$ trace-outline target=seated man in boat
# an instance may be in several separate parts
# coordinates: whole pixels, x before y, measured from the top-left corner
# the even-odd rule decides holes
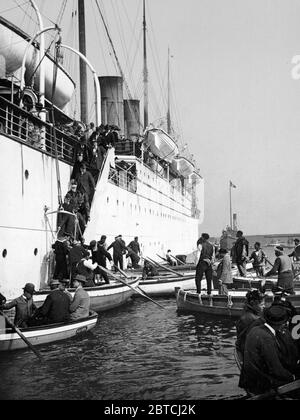
[[[231,260],[227,250],[222,248],[219,251],[219,257],[221,261],[220,262],[217,268],[217,279],[219,283],[219,290],[220,294],[227,295],[228,295],[228,285],[232,285],[233,283],[232,273],[231,268]]]
[[[8,303],[6,303],[0,307],[1,310],[7,310],[15,308],[15,313],[14,324],[18,327],[23,328],[27,328],[29,321],[36,309],[35,305],[32,298],[35,291],[35,286],[31,283],[27,283],[23,289],[23,294],[19,297],[15,299]]]
[[[255,242],[254,247],[255,249],[250,256],[249,262],[252,262],[253,267],[258,277],[263,277],[265,272],[265,255],[261,248],[261,246],[260,242]]]
[[[58,287],[52,290],[47,296],[45,301],[42,306],[35,311],[31,325],[41,325],[68,322],[70,317],[69,309],[71,301],[69,296],[65,291],[68,280],[62,279],[58,280],[54,279],[52,282],[52,288],[55,283]]]
[[[255,289],[254,290],[248,291],[246,295],[246,300],[241,317],[239,319],[236,324],[237,334],[237,339],[235,345],[241,360],[243,360],[244,348],[247,335],[252,328],[263,323],[263,319],[261,318],[263,310],[265,305],[264,296],[259,290]]]
[[[71,320],[76,320],[81,318],[85,318],[89,316],[90,302],[90,297],[88,293],[82,288],[86,282],[86,277],[78,274],[74,279],[73,284],[76,289],[74,296],[69,309],[71,314],[70,317]]]
[[[154,265],[149,262],[150,261],[145,260],[142,274],[142,278],[145,279],[160,275],[159,274],[158,271],[154,266]]]
[[[293,281],[294,277],[293,272],[292,263],[288,255],[285,255],[282,246],[279,245],[274,248],[276,258],[273,267],[265,275],[265,277],[268,277],[277,273],[278,273],[278,279],[277,286],[283,288],[287,293],[294,294],[294,290]]]
[[[166,255],[166,259],[169,264],[169,265],[174,266],[178,265],[177,264],[176,260],[175,258],[171,256],[171,252],[173,252],[169,249],[168,248]]]
[[[286,384],[295,380],[295,375],[284,366],[282,359],[283,355],[276,336],[277,331],[280,331],[286,324],[288,317],[286,309],[279,306],[273,306],[265,309],[263,315],[265,322],[261,325],[253,327],[247,336],[245,344],[244,357],[244,361],[241,372],[239,386],[245,389],[248,393],[255,394],[259,394],[267,392],[282,385]]]

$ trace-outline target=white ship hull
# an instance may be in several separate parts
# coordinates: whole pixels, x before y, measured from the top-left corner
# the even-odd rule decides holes
[[[26,282],[34,283],[37,290],[48,285],[49,278],[49,257],[54,239],[50,227],[46,222],[44,211],[45,206],[52,210],[57,210],[58,200],[56,171],[54,158],[43,152],[0,133],[0,166],[1,170],[0,193],[2,200],[0,212],[0,292],[8,299],[18,296]],[[192,217],[191,198],[172,188],[169,182],[154,173],[137,159],[132,157],[136,164],[137,171],[136,192],[131,192],[108,181],[109,159],[98,182],[91,211],[91,220],[84,235],[87,243],[93,239],[99,240],[102,234],[107,235],[108,244],[117,234],[122,234],[126,244],[137,235],[141,244],[143,255],[155,258],[157,253],[163,254],[170,248],[174,254],[186,254],[193,251],[198,237],[198,226],[203,220],[203,199],[204,189],[203,180],[200,180],[198,198],[199,218]],[[60,178],[63,196],[67,193],[72,166],[59,160]],[[52,215],[48,218],[53,231],[56,227],[56,217]]]

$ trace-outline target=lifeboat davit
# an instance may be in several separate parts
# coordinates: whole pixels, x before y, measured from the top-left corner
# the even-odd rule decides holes
[[[24,54],[29,41],[30,41],[30,36],[5,19],[0,16],[0,56],[4,62],[6,75],[10,75],[21,68]],[[61,110],[67,105],[71,98],[75,88],[75,84],[68,73],[58,64],[54,95],[52,100],[52,93],[54,72],[53,69],[55,64],[53,59],[47,54],[44,59],[45,61],[45,97]],[[39,52],[38,47],[32,45],[29,49],[27,54],[25,80],[28,85],[30,76],[32,75],[39,62]],[[34,79],[34,90],[39,91],[39,68]]]

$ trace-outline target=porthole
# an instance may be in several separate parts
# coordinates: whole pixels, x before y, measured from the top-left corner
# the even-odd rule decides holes
[[[34,255],[36,256],[38,253],[38,249],[36,247],[34,250]]]
[[[29,177],[29,171],[26,169],[24,173],[25,177],[25,179],[28,179]]]
[[[7,255],[7,251],[5,248],[2,253],[3,258],[5,258]]]
[[[107,197],[107,203],[109,203],[109,197]]]

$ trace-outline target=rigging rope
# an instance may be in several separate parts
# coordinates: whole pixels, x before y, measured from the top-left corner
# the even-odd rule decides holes
[[[96,2],[97,7],[102,20],[106,33],[110,43],[119,71],[125,85],[125,89],[126,89],[129,100],[132,100],[133,98],[130,91],[128,84],[121,66],[118,57],[111,37],[105,20],[101,10],[99,4],[98,0],[95,0]],[[135,114],[130,102],[128,102],[130,112],[132,116],[132,118],[135,118]],[[139,123],[140,127],[144,127],[143,126],[140,121],[136,122]]]

